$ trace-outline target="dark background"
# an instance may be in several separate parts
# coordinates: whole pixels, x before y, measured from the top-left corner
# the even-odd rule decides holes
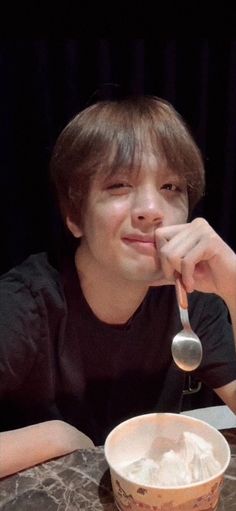
[[[109,4],[69,1],[61,5],[36,1],[29,4],[8,2],[0,12],[0,228],[1,235],[0,274],[20,262],[31,253],[54,248],[61,240],[61,223],[53,202],[48,175],[48,166],[52,149],[59,133],[74,115],[97,99],[110,98],[135,93],[157,95],[171,102],[186,121],[203,154],[206,170],[206,195],[194,212],[206,218],[232,248],[236,251],[236,236],[234,207],[236,186],[236,12],[229,2],[187,1],[169,2],[130,1]],[[204,386],[201,391],[184,398],[184,409],[221,403]],[[190,382],[191,387],[197,386],[199,382]]]
[[[135,93],[153,94],[169,100],[185,119],[203,153],[206,169],[206,194],[195,214],[202,214],[229,244],[236,250],[236,234],[234,214],[236,183],[236,37],[231,32],[227,36],[180,34],[143,37],[138,32],[128,37],[100,34],[95,37],[85,37],[85,29],[81,37],[65,34],[61,38],[56,32],[52,38],[39,32],[33,37],[5,37],[0,40],[0,181],[1,199],[0,204],[1,238],[0,272],[5,271],[31,253],[51,248],[57,239],[60,226],[52,201],[48,177],[48,165],[52,148],[59,133],[65,125],[74,115],[97,99]]]

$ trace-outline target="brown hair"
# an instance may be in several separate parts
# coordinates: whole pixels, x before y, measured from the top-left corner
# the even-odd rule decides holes
[[[141,163],[142,155],[148,147],[157,158],[165,161],[170,169],[185,178],[188,187],[189,205],[190,212],[202,195],[204,190],[204,168],[201,154],[182,118],[168,102],[155,97],[143,96],[124,99],[117,101],[101,101],[85,109],[70,122],[61,133],[55,145],[51,160],[51,174],[56,190],[63,218],[68,215],[79,225],[82,219],[83,209],[86,203],[91,178],[98,173],[105,176],[115,173],[117,169],[127,168],[132,169]]]

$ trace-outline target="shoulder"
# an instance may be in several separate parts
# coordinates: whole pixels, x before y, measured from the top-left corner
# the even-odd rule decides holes
[[[54,287],[60,284],[60,277],[59,273],[50,263],[46,253],[42,252],[42,253],[31,255],[27,259],[4,274],[0,276],[0,290],[7,289],[13,289],[11,288],[20,289],[23,285],[36,291],[41,288],[53,286]]]
[[[36,352],[42,340],[47,339],[49,335],[53,336],[59,322],[64,315],[66,307],[59,273],[50,263],[45,253],[41,253],[36,255],[32,255],[19,265],[15,267],[0,277],[0,348],[2,360],[7,358],[9,353],[17,364],[21,360],[24,352],[25,361],[27,365],[30,351]],[[17,342],[18,350],[15,349]]]
[[[51,277],[55,278],[58,274],[57,270],[52,266],[46,253],[44,252],[31,255],[21,263],[16,266],[0,276],[0,282],[9,282],[16,279],[28,281],[36,278],[40,280],[43,278],[46,279]]]
[[[24,261],[4,274],[0,276],[0,313],[8,307],[12,310],[16,307],[23,310],[27,308],[31,309],[37,306],[42,308],[43,303],[52,303],[60,308],[64,301],[64,296],[60,273],[51,264],[46,253],[38,253],[30,256]]]

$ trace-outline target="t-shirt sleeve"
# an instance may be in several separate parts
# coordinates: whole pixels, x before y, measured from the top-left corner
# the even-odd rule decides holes
[[[37,298],[22,280],[18,280],[16,276],[9,274],[8,276],[1,278],[0,283],[0,399],[8,393],[13,391],[21,385],[29,373],[33,366],[37,352],[37,346],[36,339],[39,338],[40,330],[40,319]]]
[[[194,306],[192,309],[193,321],[190,320],[198,335],[201,340],[203,348],[203,357],[201,365],[195,373],[209,388],[217,388],[227,384],[236,379],[236,353],[233,332],[229,317],[228,309],[222,300],[218,296],[209,294],[203,296],[201,312],[197,318],[194,314]]]

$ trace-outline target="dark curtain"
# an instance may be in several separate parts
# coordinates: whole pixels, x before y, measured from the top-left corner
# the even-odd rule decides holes
[[[61,229],[59,217],[54,207],[48,177],[48,166],[52,148],[59,133],[68,121],[83,108],[100,98],[137,93],[157,95],[170,101],[185,119],[203,153],[206,169],[206,194],[194,214],[203,215],[229,244],[236,250],[236,233],[234,215],[236,180],[236,38],[229,36],[221,39],[204,37],[194,38],[181,36],[157,39],[137,37],[123,39],[100,37],[95,39],[77,38],[50,39],[41,37],[28,40],[20,39],[9,39],[0,42],[0,137],[1,235],[0,272],[4,271],[22,260],[31,253],[43,250],[50,250],[56,242]]]

